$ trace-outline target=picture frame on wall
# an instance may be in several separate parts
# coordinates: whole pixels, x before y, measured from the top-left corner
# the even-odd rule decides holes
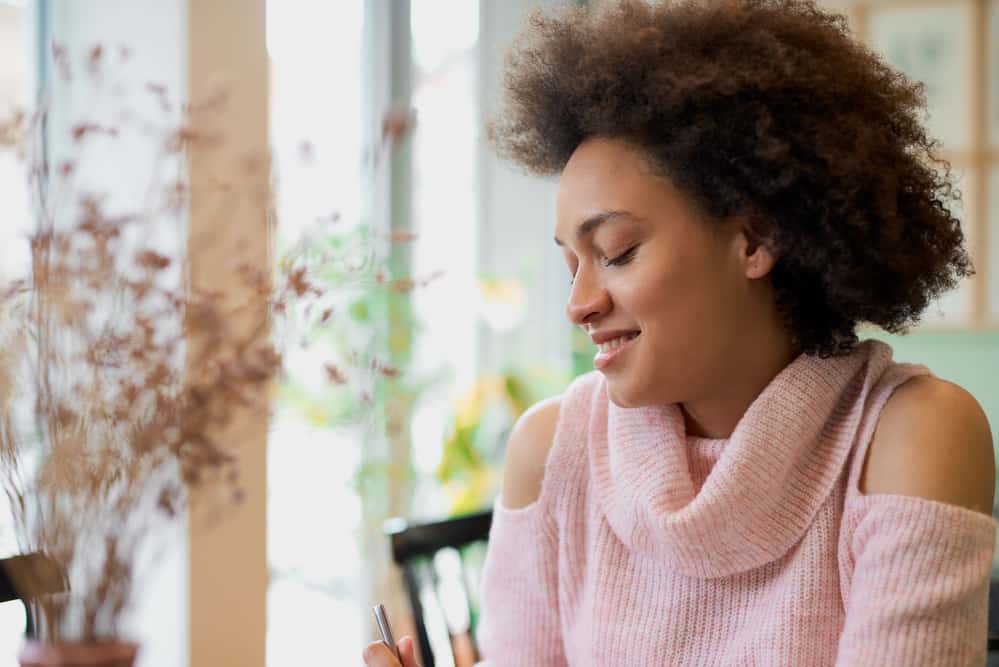
[[[865,30],[868,44],[890,64],[911,78],[924,84],[928,110],[927,126],[930,134],[941,142],[944,149],[951,151],[965,151],[973,148],[973,39],[973,7],[970,0],[959,0],[937,4],[894,4],[880,7],[875,3],[868,7]]]
[[[983,221],[985,256],[980,264],[984,280],[985,324],[988,328],[999,330],[999,0],[988,0],[986,7],[985,69],[984,74],[986,84],[984,93],[986,136],[987,145],[985,150],[986,178],[985,212]]]
[[[999,104],[999,0],[990,0],[987,4],[986,15],[987,26],[986,33],[985,75],[986,81],[985,99],[986,109],[986,133],[988,145],[992,150],[992,160],[999,160]]]
[[[999,226],[999,177],[991,177],[992,163],[999,165],[999,150],[985,150],[999,145],[999,0],[960,0],[916,1],[896,0],[882,4],[877,1],[863,2],[861,33],[867,44],[889,64],[913,80],[923,84],[927,108],[926,126],[930,137],[939,141],[938,155],[953,164],[954,182],[962,198],[951,206],[953,214],[961,220],[967,247],[977,272],[931,304],[922,318],[920,330],[967,330],[999,325],[999,280],[989,268],[999,262],[999,239],[990,238],[989,226]],[[981,19],[987,19],[983,44]],[[988,79],[987,90],[982,90],[983,77]],[[987,123],[979,122],[985,115]]]

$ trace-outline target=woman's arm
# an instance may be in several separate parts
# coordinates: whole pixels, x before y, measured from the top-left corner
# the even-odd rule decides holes
[[[495,505],[481,587],[482,614],[476,635],[485,666],[490,665],[544,667],[565,665],[558,615],[558,585],[556,535],[547,505],[539,499],[548,455],[552,445],[559,412],[559,397],[537,404],[523,414],[512,431],[505,456],[502,494]]]
[[[993,449],[988,423],[976,401],[960,387],[932,377],[919,377],[900,386],[884,408],[861,475],[860,494],[848,501],[844,521],[850,533],[849,551],[852,567],[844,630],[840,640],[837,665],[981,666],[986,654],[988,587],[992,568],[996,523],[991,514],[995,476]]]

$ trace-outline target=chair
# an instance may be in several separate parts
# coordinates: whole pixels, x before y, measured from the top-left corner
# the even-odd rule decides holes
[[[63,571],[54,561],[39,552],[0,559],[0,603],[19,600],[23,603],[25,610],[25,637],[32,638],[36,637],[37,629],[36,619],[31,602],[42,595],[65,592],[68,590],[68,582]],[[14,581],[19,582],[21,589],[16,585]]]
[[[478,594],[479,577],[493,512],[486,511],[430,523],[411,523],[398,517],[384,522],[384,532],[390,537],[393,560],[401,568],[414,619],[421,662],[424,667],[435,667],[435,656],[448,650],[457,667],[479,659],[475,643],[475,631],[479,613]]]

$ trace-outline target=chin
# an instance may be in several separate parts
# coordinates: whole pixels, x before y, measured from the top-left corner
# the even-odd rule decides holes
[[[619,386],[619,384],[608,377],[607,382],[607,394],[610,401],[615,405],[622,408],[632,408],[641,406],[644,403],[626,389]]]
[[[657,392],[645,390],[641,387],[630,386],[616,378],[607,377],[607,394],[610,401],[615,405],[622,408],[633,408],[663,405],[680,401],[674,392]]]

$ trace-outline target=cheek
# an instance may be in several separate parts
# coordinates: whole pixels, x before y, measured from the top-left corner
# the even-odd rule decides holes
[[[651,275],[636,275],[637,280],[621,281],[614,291],[615,303],[623,310],[640,324],[646,320],[655,319],[659,313],[665,309],[670,302],[670,288],[668,282],[662,280],[661,276]]]
[[[626,281],[622,280],[617,291],[620,304],[629,310],[635,316],[641,318],[656,319],[663,315],[671,317],[679,310],[685,310],[687,302],[693,300],[698,284],[697,278],[683,260],[664,255],[649,260]]]
[[[662,268],[636,275],[637,280],[622,283],[616,291],[616,302],[640,326],[652,328],[656,339],[669,339],[676,343],[682,338],[697,337],[726,326],[736,318],[740,307],[738,288],[729,277],[724,266],[711,267],[685,263],[672,271]]]

